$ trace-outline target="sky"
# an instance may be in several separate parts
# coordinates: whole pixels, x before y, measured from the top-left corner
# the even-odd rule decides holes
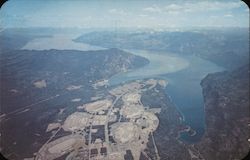
[[[0,14],[0,28],[19,27],[51,27],[62,28],[66,27],[89,28],[110,28],[114,27],[149,28],[165,28],[208,27],[249,27],[249,10],[246,4],[239,0],[153,0],[104,0],[25,0],[9,0],[1,7]]]

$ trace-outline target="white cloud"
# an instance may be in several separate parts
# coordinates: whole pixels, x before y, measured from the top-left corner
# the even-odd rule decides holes
[[[209,19],[217,19],[219,17],[217,16],[212,15],[214,16],[209,16]]]
[[[227,14],[225,15],[223,16],[225,17],[229,17],[227,18],[235,17],[231,14]]]
[[[169,11],[166,13],[173,15],[177,15],[181,13],[180,11]]]
[[[165,9],[166,12],[196,12],[211,11],[228,10],[229,10],[241,7],[244,4],[239,1],[240,2],[215,2],[203,1],[201,2],[195,3],[191,3],[175,4],[171,4],[166,6]]]
[[[110,8],[109,13],[123,16],[128,15],[128,13],[123,10],[119,10],[114,8],[112,9],[111,10]]]
[[[152,5],[154,6],[144,8],[143,10],[147,12],[151,12],[160,13],[163,11],[160,9],[161,8],[156,5]]]
[[[173,11],[180,10],[184,9],[183,8],[183,6],[175,4],[171,4],[167,6],[164,8],[167,10]]]
[[[138,16],[143,17],[149,17],[149,16],[145,14],[141,14]]]
[[[117,12],[117,9],[111,9],[110,8],[109,13],[113,13]]]

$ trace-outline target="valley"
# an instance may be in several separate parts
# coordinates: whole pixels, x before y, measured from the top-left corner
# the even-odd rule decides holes
[[[238,140],[228,144],[223,137],[234,139],[237,133],[244,128],[245,132],[248,128],[249,118],[247,114],[242,115],[239,122],[229,123],[232,119],[239,119],[231,113],[236,103],[241,104],[242,113],[246,113],[249,102],[246,97],[249,84],[247,76],[234,81],[229,78],[242,76],[227,70],[227,64],[221,63],[217,65],[203,57],[195,54],[182,55],[169,50],[163,50],[151,49],[143,50],[126,45],[120,49],[115,48],[109,44],[108,39],[102,46],[94,39],[88,44],[81,44],[79,39],[75,39],[76,34],[50,34],[51,31],[43,35],[28,35],[33,38],[23,45],[6,44],[6,49],[1,51],[1,107],[1,153],[11,159],[39,160],[56,159],[122,159],[133,159],[137,160],[146,159],[182,159],[199,160],[220,158],[226,159],[244,155],[247,150],[237,150],[235,154],[228,154],[234,151],[228,145],[238,145]],[[218,93],[217,97],[210,97],[210,91],[215,96],[221,87],[226,89],[231,85],[233,91],[239,91],[239,97]],[[219,115],[216,109],[211,109],[211,103],[223,110],[225,120],[214,120],[215,115]],[[226,145],[222,152],[229,156],[222,156],[217,150],[217,143],[210,143],[214,140]],[[249,147],[247,133],[243,132],[241,138],[242,148]],[[222,132],[218,131],[222,124],[210,124],[214,121],[223,123],[227,126]],[[217,103],[218,98],[226,100],[226,104]],[[243,75],[249,74],[249,68],[245,66]],[[214,157],[207,148],[208,144],[213,149]],[[231,132],[228,130],[228,126],[236,129]],[[216,81],[218,75],[223,83]],[[63,39],[64,43],[58,43],[58,39]],[[18,31],[17,39],[22,37]],[[212,76],[209,73],[219,72]],[[210,82],[214,82],[214,86],[210,86]],[[243,82],[242,86],[238,86],[239,82]],[[229,135],[224,135],[226,130]],[[225,109],[228,105],[230,109]]]

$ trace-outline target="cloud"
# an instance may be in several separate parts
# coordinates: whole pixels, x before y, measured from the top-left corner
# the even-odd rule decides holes
[[[166,5],[165,9],[168,10],[174,11],[183,9],[183,7],[184,6],[175,4],[171,4],[167,6]]]
[[[225,15],[223,16],[225,17],[229,17],[227,18],[235,17],[231,14],[227,14]]]
[[[168,5],[165,7],[165,11],[170,13],[177,12],[197,12],[212,11],[229,10],[241,7],[244,4],[239,1],[240,2],[222,2],[216,1],[212,2],[206,1],[201,1],[203,2],[192,3],[188,2],[190,3],[176,4],[172,4]]]
[[[167,11],[167,13],[173,15],[177,15],[181,13],[180,11]]]
[[[144,14],[140,14],[139,17],[150,17],[148,15]]]
[[[128,15],[128,13],[123,10],[119,10],[114,8],[112,9],[111,9],[108,11],[109,13],[123,16]]]
[[[154,13],[152,12],[156,13],[160,13],[163,11],[160,9],[161,8],[156,5],[154,5],[150,7],[143,8],[143,11],[150,12],[151,12]]]

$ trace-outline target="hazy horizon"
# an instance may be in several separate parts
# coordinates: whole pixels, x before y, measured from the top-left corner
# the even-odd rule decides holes
[[[125,1],[100,1],[96,0],[92,1],[53,1],[49,0],[45,2],[39,0],[35,1],[25,0],[21,1],[13,0],[9,0],[1,7],[0,14],[1,28],[28,28],[33,27],[66,28],[147,28],[151,28],[155,29],[160,28],[169,28],[216,27],[239,27],[244,28],[249,27],[249,10],[244,2],[237,0],[226,0],[195,1],[191,0],[187,1],[182,0],[172,1],[168,0],[162,1]]]

